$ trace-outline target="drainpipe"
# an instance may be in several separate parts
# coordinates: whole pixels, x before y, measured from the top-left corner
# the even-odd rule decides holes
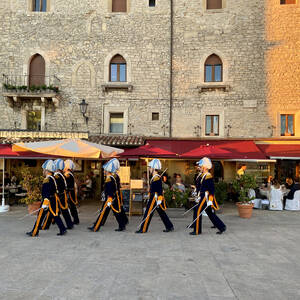
[[[172,137],[172,129],[173,109],[173,13],[174,15],[173,8],[173,0],[170,0],[170,81],[169,85],[170,91],[169,90],[170,95],[169,102],[170,109],[169,118],[169,137]]]

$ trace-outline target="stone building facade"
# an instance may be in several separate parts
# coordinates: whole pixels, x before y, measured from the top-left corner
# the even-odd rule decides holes
[[[0,67],[4,85],[0,98],[1,119],[0,128],[8,130],[27,129],[30,113],[35,112],[40,123],[39,131],[87,131],[90,135],[115,134],[195,138],[200,137],[240,138],[280,136],[281,114],[294,115],[294,135],[300,137],[300,81],[299,36],[300,4],[280,5],[280,0],[251,1],[235,0],[221,0],[222,8],[208,9],[209,0],[155,0],[126,0],[125,12],[116,12],[113,5],[122,0],[68,0],[9,0],[0,2]],[[212,55],[221,61],[221,80],[214,81],[206,80],[207,60]],[[45,82],[30,89],[31,72],[36,72],[33,61],[40,55],[44,61],[44,70]],[[126,64],[125,80],[112,81],[112,64],[115,57],[122,58],[122,65]],[[79,109],[83,98],[88,105],[85,115]]]

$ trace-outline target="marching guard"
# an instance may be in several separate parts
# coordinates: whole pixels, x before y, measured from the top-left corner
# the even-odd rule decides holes
[[[158,173],[158,170],[161,170],[161,163],[159,159],[154,159],[149,163],[150,171],[151,175],[152,173],[152,178],[150,184],[150,196],[146,208],[143,220],[140,226],[139,230],[136,231],[136,233],[146,233],[148,229],[150,223],[155,210],[157,211],[166,228],[163,232],[170,232],[174,230],[174,226],[169,219],[165,211],[167,207],[166,208],[166,203],[163,195],[162,182],[161,177]]]
[[[215,190],[214,185],[213,178],[209,171],[212,167],[212,163],[210,159],[205,157],[198,162],[201,174],[197,175],[196,182],[197,195],[198,195],[195,202],[199,204],[194,208],[193,223],[193,231],[189,234],[194,235],[201,234],[202,230],[202,214],[204,209],[213,224],[213,228],[217,228],[219,230],[216,234],[221,234],[226,231],[226,226],[220,219],[213,211],[212,208],[217,211],[219,208],[214,193]]]
[[[54,162],[51,160],[47,160],[42,166],[44,173],[45,178],[43,182],[42,189],[42,201],[41,206],[38,213],[37,218],[32,231],[25,233],[28,235],[33,237],[38,236],[39,232],[40,226],[46,214],[44,213],[49,209],[50,216],[54,218],[55,222],[59,228],[60,232],[56,235],[64,235],[67,231],[59,215],[59,208],[58,197],[56,197],[56,189],[55,180],[53,176],[55,169]]]
[[[109,163],[113,165],[115,170],[112,174],[116,182],[117,186],[117,192],[116,190],[117,196],[120,202],[121,211],[120,213],[122,220],[123,223],[125,223],[125,227],[129,222],[127,216],[124,209],[123,203],[123,199],[121,191],[121,185],[120,178],[117,172],[120,170],[120,163],[118,159],[114,158],[110,160]],[[101,226],[103,226],[105,223],[109,213],[109,210],[106,210],[104,214],[103,218],[101,222]]]
[[[65,166],[64,171],[64,175],[66,180],[67,186],[67,190],[68,204],[70,211],[70,212],[73,218],[73,224],[79,225],[79,220],[77,208],[76,206],[78,205],[77,194],[75,179],[73,173],[74,168],[75,170],[75,165],[73,161],[69,159],[64,162]]]
[[[120,166],[118,159],[113,159],[106,163],[103,167],[106,178],[105,182],[104,191],[105,201],[100,212],[100,213],[93,226],[87,228],[94,232],[99,231],[100,227],[104,225],[111,209],[112,209],[114,215],[118,223],[119,227],[114,231],[125,231],[128,220],[123,207],[119,189],[119,184],[117,181],[116,173]]]
[[[62,173],[64,169],[65,165],[63,160],[62,159],[58,159],[54,161],[55,169],[54,177],[56,185],[59,207],[67,226],[67,229],[71,229],[73,228],[73,224],[69,211],[68,206],[67,187],[67,183],[65,178],[63,174]],[[50,216],[50,212],[48,211],[44,222],[41,229],[45,230],[49,229],[50,226],[53,219]]]

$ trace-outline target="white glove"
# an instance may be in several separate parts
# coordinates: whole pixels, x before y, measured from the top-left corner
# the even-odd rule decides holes
[[[209,193],[207,192],[205,192],[205,197],[207,201],[209,198]]]
[[[112,203],[113,202],[107,202],[107,206],[110,207]]]
[[[154,196],[156,201],[158,201],[158,196],[156,192]]]
[[[48,210],[48,205],[42,205],[42,208],[46,210],[47,208]]]
[[[196,197],[198,198],[195,198],[195,202],[198,203],[199,203],[201,198],[200,197]]]
[[[161,204],[163,202],[161,200],[157,200],[157,202],[156,200],[157,206]]]
[[[208,201],[207,204],[207,206],[211,206],[213,204],[212,201]]]

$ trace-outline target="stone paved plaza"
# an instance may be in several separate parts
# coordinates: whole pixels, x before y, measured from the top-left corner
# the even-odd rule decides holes
[[[214,300],[229,299],[300,299],[300,261],[299,257],[300,241],[299,234],[300,212],[285,212],[255,211],[252,220],[240,219],[234,207],[228,203],[220,216],[227,225],[228,231],[222,236],[215,235],[215,229],[211,229],[207,217],[204,218],[203,235],[194,237],[189,235],[185,227],[191,221],[190,217],[173,219],[175,231],[171,233],[162,233],[162,223],[155,216],[151,224],[149,233],[144,235],[133,234],[141,218],[132,216],[127,232],[113,232],[117,225],[112,217],[99,233],[88,232],[86,228],[95,218],[96,205],[81,205],[80,210],[81,224],[63,237],[56,236],[58,229],[54,225],[49,231],[41,232],[39,238],[31,238],[25,235],[26,231],[30,230],[34,221],[33,216],[20,220],[26,212],[26,208],[21,206],[13,206],[10,212],[0,215],[0,299],[163,299],[209,299]]]

